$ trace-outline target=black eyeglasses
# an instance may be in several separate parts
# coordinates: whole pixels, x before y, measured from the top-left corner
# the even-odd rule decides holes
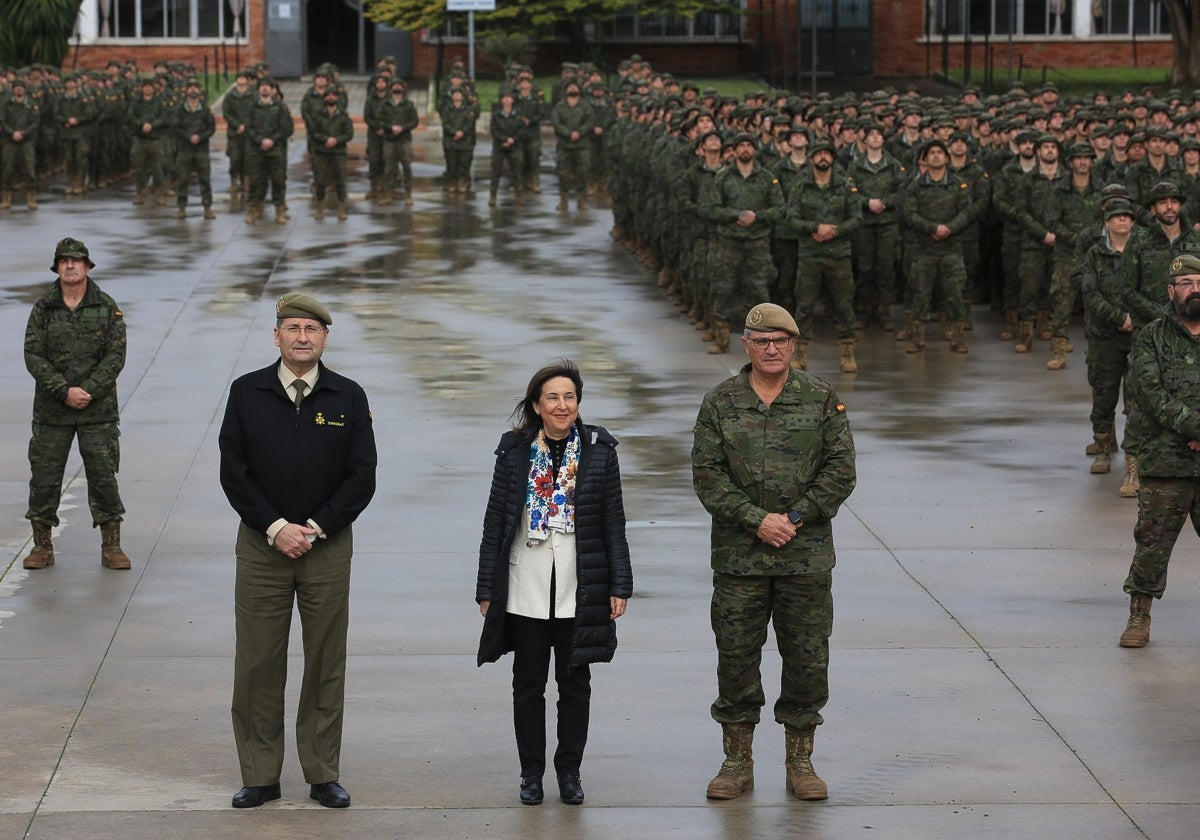
[[[795,340],[791,335],[771,338],[750,338],[746,339],[749,344],[753,346],[756,350],[765,351],[772,345],[781,350],[785,349]]]

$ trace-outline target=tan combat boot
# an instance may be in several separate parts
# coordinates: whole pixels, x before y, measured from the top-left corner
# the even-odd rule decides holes
[[[34,545],[29,554],[24,558],[23,569],[40,569],[54,565],[54,553],[51,532],[51,526],[39,523],[33,522],[32,527]]]
[[[556,206],[556,211],[561,212],[566,212],[568,209],[568,196],[564,193],[560,193],[560,199]]]
[[[803,371],[807,370],[809,341],[797,339],[795,346],[795,350],[790,365],[793,369]]]
[[[277,204],[275,207],[275,222],[278,224],[286,224],[290,219],[290,217],[287,206],[283,204]]]
[[[906,310],[902,312],[903,322],[901,328],[897,329],[894,335],[895,341],[907,341],[912,328],[913,321],[910,313]]]
[[[1049,319],[1049,312],[1043,309],[1036,312],[1036,327],[1039,340],[1048,341],[1053,337]]]
[[[488,207],[496,207],[497,203],[497,196],[498,190],[496,186],[492,186],[489,193]]]
[[[216,216],[214,212],[211,208],[211,206],[204,206],[203,211],[203,218],[206,220],[215,220]]]
[[[7,210],[11,208],[11,194],[9,191],[0,192],[0,210]]]
[[[326,202],[324,198],[315,200],[316,206],[316,210],[314,216],[315,220],[323,220],[325,217],[325,206]]]
[[[1132,594],[1130,602],[1130,612],[1126,627],[1120,638],[1119,646],[1126,648],[1141,648],[1146,646],[1149,640],[1149,630],[1151,623],[1150,611],[1153,600],[1151,596],[1142,594]]]
[[[1052,356],[1045,366],[1049,370],[1063,370],[1067,365],[1066,355],[1067,353],[1067,339],[1056,337],[1051,339],[1051,346]]]
[[[1126,453],[1125,458],[1125,466],[1123,480],[1119,493],[1122,498],[1136,498],[1140,488],[1139,465],[1138,457]]]
[[[1111,468],[1110,443],[1113,436],[1110,434],[1096,434],[1094,447],[1096,451],[1094,457],[1090,470],[1091,474],[1105,474],[1109,473]]]
[[[183,220],[187,218],[186,209],[183,207],[179,207],[175,213],[174,218],[178,220]]]
[[[1014,347],[1014,351],[1018,353],[1027,353],[1031,351],[1033,347],[1034,331],[1034,322],[1030,321],[1021,321],[1018,325],[1018,340]]]
[[[840,347],[840,370],[844,373],[856,373],[858,368],[854,353],[855,339],[844,339],[839,341]]]
[[[722,730],[725,758],[716,776],[709,782],[706,792],[707,798],[725,800],[738,798],[746,791],[754,789],[752,748],[754,729],[754,724],[722,724]]]
[[[1087,444],[1085,448],[1085,455],[1092,456],[1098,454],[1098,444],[1095,438],[1092,443]],[[1115,435],[1109,435],[1108,453],[1113,453],[1118,452],[1118,447]]]
[[[29,211],[35,211],[39,210],[37,200],[36,193],[32,191],[27,191],[26,195],[27,207]]]
[[[121,550],[120,541],[121,530],[119,521],[101,524],[102,546],[102,566],[115,570],[128,570],[131,566],[130,558]]]
[[[1006,341],[1012,341],[1016,337],[1018,330],[1018,313],[1013,310],[1005,311],[1005,327],[1000,334],[1000,339]]]
[[[958,322],[951,325],[950,350],[955,353],[962,354],[968,353],[969,349],[965,342],[963,334],[965,329],[965,324],[962,322]]]
[[[135,196],[132,201],[132,205],[139,206],[144,205],[146,192],[145,188],[139,188],[135,190]]]
[[[909,337],[909,341],[905,349],[906,353],[915,354],[923,351],[925,344],[925,324],[923,320],[916,318],[912,318],[909,322],[907,333]]]
[[[714,331],[714,343],[708,347],[709,354],[723,354],[729,351],[730,329],[728,321],[720,320],[715,320],[713,329]]]
[[[253,224],[261,217],[262,207],[256,203],[251,203],[248,207],[244,221],[248,224]]]
[[[348,219],[347,201],[337,201],[337,216],[340,222]]]
[[[711,316],[707,316],[702,322],[698,323],[696,328],[701,332],[701,340],[706,343],[715,340],[715,333],[714,320]]]
[[[588,203],[585,197],[581,194],[578,198],[577,203],[578,210],[587,210],[589,207]]]
[[[891,318],[890,311],[890,305],[886,304],[879,304],[877,315],[883,330],[886,332],[893,332],[895,329],[895,325]]]
[[[814,744],[814,728],[801,730],[785,724],[786,751],[785,762],[787,791],[802,800],[814,801],[828,799],[827,785],[815,772],[811,760]]]
[[[947,312],[943,311],[937,313],[937,319],[939,323],[943,340],[949,342],[951,339],[952,326]]]

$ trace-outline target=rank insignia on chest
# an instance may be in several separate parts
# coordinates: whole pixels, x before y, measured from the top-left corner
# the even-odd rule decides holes
[[[319,426],[342,427],[346,425],[344,414],[339,414],[337,419],[332,419],[326,418],[323,412],[318,411],[314,418],[314,424]]]

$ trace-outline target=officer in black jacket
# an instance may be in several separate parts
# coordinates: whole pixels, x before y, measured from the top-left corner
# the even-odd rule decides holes
[[[288,639],[294,600],[298,604],[303,628],[305,664],[296,725],[299,758],[312,799],[327,807],[348,807],[351,797],[338,782],[342,726],[352,540],[351,525],[374,496],[377,457],[367,396],[359,384],[330,370],[320,362],[332,320],[327,309],[310,295],[290,292],[277,302],[274,338],[282,358],[270,366],[240,377],[232,385],[219,438],[222,488],[241,519],[236,544],[237,568],[235,590],[236,647],[232,718],[244,786],[233,798],[233,808],[249,808],[280,797]]]

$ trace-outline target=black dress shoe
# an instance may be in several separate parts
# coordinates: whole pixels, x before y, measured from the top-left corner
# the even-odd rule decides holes
[[[544,798],[542,779],[539,777],[521,777],[520,792],[520,800],[522,804],[529,805],[537,805],[542,803]]]
[[[558,779],[560,794],[560,798],[563,803],[570,805],[580,805],[584,800],[584,793],[581,786],[580,777],[576,774],[562,774]]]
[[[280,785],[276,783],[271,785],[257,786],[247,786],[240,789],[232,798],[232,808],[249,808],[258,807],[266,802],[280,799],[281,795]]]
[[[310,798],[317,801],[321,805],[328,808],[344,808],[349,806],[351,802],[350,794],[336,781],[327,782],[311,785]]]

